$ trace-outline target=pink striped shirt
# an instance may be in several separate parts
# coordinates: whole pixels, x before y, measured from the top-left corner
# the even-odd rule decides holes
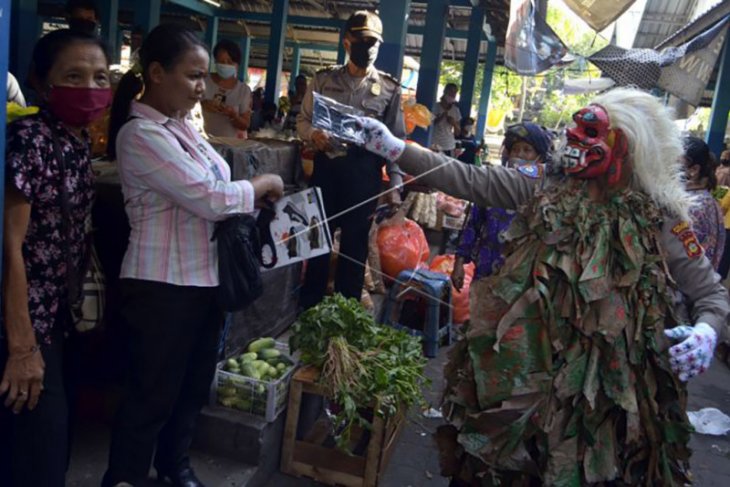
[[[120,277],[147,280],[187,286],[213,287],[218,285],[218,262],[216,242],[210,242],[215,222],[233,214],[248,213],[254,211],[254,190],[249,181],[231,181],[230,167],[194,129],[188,121],[171,119],[146,104],[132,102],[129,121],[121,129],[116,142],[118,161],[126,211],[131,228],[130,240],[122,265]]]

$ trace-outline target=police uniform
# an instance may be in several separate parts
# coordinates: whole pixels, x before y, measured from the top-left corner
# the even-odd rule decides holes
[[[369,219],[377,205],[376,195],[381,191],[381,170],[385,161],[364,149],[349,145],[346,153],[336,154],[317,153],[314,158],[314,170],[310,184],[321,188],[325,211],[328,217],[347,212],[329,222],[330,231],[341,228],[340,243],[340,253],[344,255],[338,259],[335,281],[335,291],[360,300],[368,251]],[[311,141],[312,134],[316,129],[312,127],[313,91],[363,111],[366,115],[384,122],[396,137],[405,137],[405,126],[401,103],[401,90],[399,82],[393,77],[370,66],[365,76],[361,78],[350,76],[346,65],[326,68],[317,72],[308,86],[297,120],[297,133],[302,140]],[[329,270],[329,256],[324,256],[309,260],[301,301],[304,308],[317,304],[325,294]],[[387,169],[392,187],[403,183],[397,164],[388,163]],[[372,198],[368,203],[348,211],[357,205]]]
[[[555,177],[529,168],[508,169],[500,166],[479,167],[462,164],[442,154],[438,154],[415,146],[407,146],[397,162],[402,169],[411,174],[421,174],[441,164],[442,168],[424,175],[419,179],[425,184],[446,192],[456,197],[471,201],[480,206],[516,209],[530,200],[537,189],[552,183]],[[705,257],[689,225],[677,219],[667,219],[663,224],[659,238],[670,274],[690,306],[691,324],[702,322],[710,324],[721,337],[730,311],[727,290],[723,287],[709,260]]]

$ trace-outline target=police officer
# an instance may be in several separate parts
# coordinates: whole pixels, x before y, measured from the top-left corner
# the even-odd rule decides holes
[[[387,74],[376,69],[374,65],[382,39],[382,22],[376,14],[368,11],[357,11],[345,22],[343,42],[349,59],[345,66],[335,66],[320,70],[309,84],[297,121],[297,131],[300,138],[313,144],[316,149],[311,185],[321,188],[325,210],[329,218],[347,210],[347,212],[329,221],[330,231],[341,228],[340,251],[335,279],[335,291],[349,297],[360,298],[364,279],[364,265],[368,249],[369,218],[377,206],[375,196],[381,191],[381,169],[385,160],[361,148],[349,146],[345,149],[336,149],[337,144],[328,133],[312,126],[313,96],[315,92],[362,111],[367,115],[383,122],[396,137],[405,137],[405,127],[401,104],[401,90],[398,81]],[[329,271],[329,256],[323,256],[309,260],[301,301],[305,309],[316,304],[324,297]],[[397,165],[389,163],[387,168],[391,188],[398,188],[403,182]],[[386,194],[392,204],[401,203],[397,189]],[[372,198],[369,202],[361,206],[356,205]]]

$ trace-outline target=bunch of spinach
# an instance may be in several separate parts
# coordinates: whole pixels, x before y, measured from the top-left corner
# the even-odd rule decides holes
[[[320,382],[340,406],[334,422],[342,427],[337,430],[336,440],[338,447],[346,450],[349,443],[352,427],[356,424],[368,429],[372,427],[371,422],[362,415],[360,409],[373,405],[378,416],[386,418],[394,416],[400,407],[408,407],[417,403],[424,403],[422,389],[428,382],[423,374],[426,360],[423,356],[419,339],[399,330],[379,325],[357,300],[336,295],[326,298],[317,306],[303,313],[294,327],[294,332],[290,340],[291,350],[302,350],[301,363],[317,366],[322,371]]]

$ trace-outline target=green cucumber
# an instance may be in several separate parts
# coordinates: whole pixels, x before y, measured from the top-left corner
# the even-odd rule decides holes
[[[248,362],[252,362],[258,359],[258,354],[255,352],[248,352],[250,353],[245,353],[241,355],[240,354],[239,360],[241,363]]]
[[[248,352],[255,352],[257,353],[262,350],[267,349],[272,349],[275,345],[275,340],[270,337],[266,337],[255,340],[249,344],[248,348]]]
[[[281,353],[279,350],[275,349],[265,349],[258,352],[258,354],[260,359],[267,360],[272,359],[276,359],[280,357]]]

